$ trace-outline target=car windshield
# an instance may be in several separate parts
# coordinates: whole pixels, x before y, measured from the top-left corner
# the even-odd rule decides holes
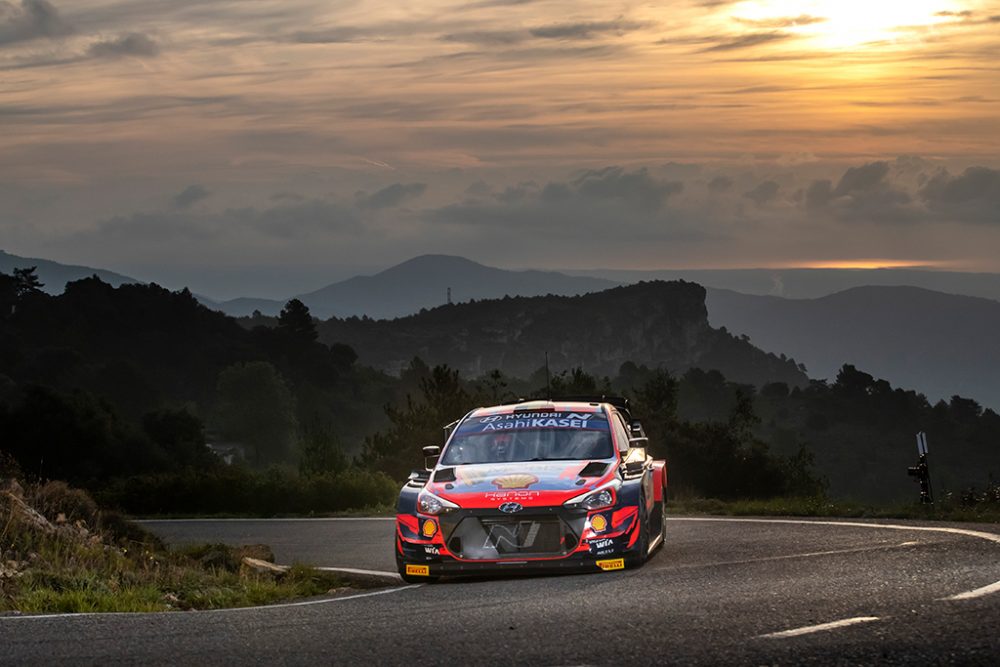
[[[440,463],[444,465],[560,460],[604,459],[614,456],[609,426],[606,417],[598,413],[547,412],[506,415],[496,415],[470,418],[460,426],[442,456]]]

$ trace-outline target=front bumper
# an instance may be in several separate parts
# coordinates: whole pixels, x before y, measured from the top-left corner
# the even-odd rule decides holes
[[[506,515],[496,510],[460,510],[437,517],[418,515],[397,515],[396,558],[400,571],[417,576],[444,576],[565,571],[597,571],[622,569],[626,561],[638,555],[637,537],[639,533],[637,507],[624,506],[594,512],[574,511],[561,507],[527,507],[522,515]]]

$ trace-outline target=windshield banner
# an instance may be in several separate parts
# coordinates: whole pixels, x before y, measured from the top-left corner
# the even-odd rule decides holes
[[[477,417],[464,421],[457,432],[462,435],[469,435],[511,430],[544,429],[568,429],[609,430],[609,425],[605,414],[600,413],[558,412],[523,412],[512,414]]]

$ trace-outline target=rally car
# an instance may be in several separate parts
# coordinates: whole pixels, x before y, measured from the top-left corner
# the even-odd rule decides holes
[[[642,564],[665,538],[666,461],[652,459],[646,452],[647,439],[639,422],[632,419],[626,400],[602,397],[594,400],[538,400],[475,409],[446,429],[448,436],[444,447],[425,446],[426,470],[414,470],[400,494],[397,509],[395,548],[398,572],[406,582],[427,582],[445,576],[557,570],[609,571]]]

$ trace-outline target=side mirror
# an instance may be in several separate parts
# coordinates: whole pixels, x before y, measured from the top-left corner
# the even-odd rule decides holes
[[[645,448],[648,444],[648,438],[644,436],[638,437],[633,437],[629,439],[629,448]]]
[[[425,459],[425,468],[430,471],[437,463],[441,451],[441,447],[436,445],[422,447],[422,451]]]

